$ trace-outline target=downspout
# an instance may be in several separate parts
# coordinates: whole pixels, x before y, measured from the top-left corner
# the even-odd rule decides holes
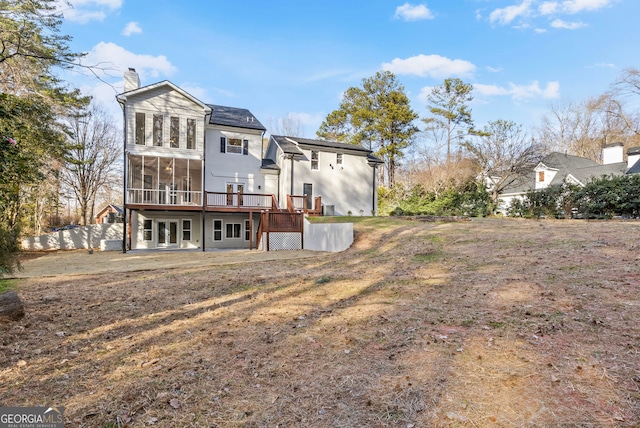
[[[206,208],[206,191],[205,187],[206,179],[206,147],[207,149],[206,140],[206,130],[207,116],[206,112],[204,117],[203,134],[203,151],[201,187],[202,191],[202,212],[201,239],[202,251],[205,252],[205,242],[206,236],[205,225],[206,221],[205,217],[206,213],[205,206]]]
[[[293,196],[294,194],[294,158],[293,153],[290,158],[291,160],[291,167],[290,186],[290,195]]]
[[[118,101],[122,108],[123,112],[124,141],[123,148],[123,227],[122,248],[122,252],[126,254],[127,248],[127,178],[127,166],[128,162],[127,149],[127,128],[126,105],[125,103],[118,99]]]
[[[374,164],[372,169],[373,171],[372,184],[373,186],[372,191],[373,189],[372,196],[372,215],[375,215],[376,209],[376,191],[377,193],[376,186],[376,171],[377,165]]]

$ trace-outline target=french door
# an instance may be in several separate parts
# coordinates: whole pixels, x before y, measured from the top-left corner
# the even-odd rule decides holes
[[[227,205],[232,206],[242,206],[243,202],[244,184],[242,183],[227,183],[226,187],[227,199]]]
[[[173,247],[178,246],[178,221],[171,220],[167,221],[162,220],[158,222],[158,247]]]

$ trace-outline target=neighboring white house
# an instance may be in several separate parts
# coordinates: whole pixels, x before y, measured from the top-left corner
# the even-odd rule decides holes
[[[497,211],[505,213],[514,198],[522,198],[529,191],[543,189],[555,185],[560,185],[565,182],[581,186],[586,185],[589,181],[606,176],[617,176],[640,172],[640,148],[631,148],[627,150],[627,161],[623,161],[624,148],[623,143],[614,143],[603,147],[603,163],[601,164],[587,158],[557,152],[553,152],[546,156],[536,166],[531,173],[519,179],[501,193],[499,206]]]
[[[273,136],[264,157],[262,142],[266,129],[248,109],[206,104],[167,80],[142,87],[134,68],[125,73],[125,92],[116,96],[124,112],[125,195],[123,204],[125,220],[123,239],[125,249],[174,248],[178,249],[239,248],[256,248],[262,237],[274,233],[298,233],[302,242],[303,224],[302,213],[369,214],[376,211],[376,166],[380,161],[362,147],[330,142]],[[280,138],[287,143],[279,145]]]

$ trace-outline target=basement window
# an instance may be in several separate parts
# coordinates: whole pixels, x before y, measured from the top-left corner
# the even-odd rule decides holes
[[[143,240],[146,241],[150,241],[152,240],[153,224],[152,220],[148,219],[145,219],[143,223]]]

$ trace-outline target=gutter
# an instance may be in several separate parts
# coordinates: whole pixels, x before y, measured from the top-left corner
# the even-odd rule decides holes
[[[123,145],[123,227],[122,248],[122,252],[126,254],[127,248],[127,239],[126,241],[127,233],[127,176],[127,137],[128,133],[127,130],[126,103],[126,97],[116,97],[123,111],[124,144]]]

